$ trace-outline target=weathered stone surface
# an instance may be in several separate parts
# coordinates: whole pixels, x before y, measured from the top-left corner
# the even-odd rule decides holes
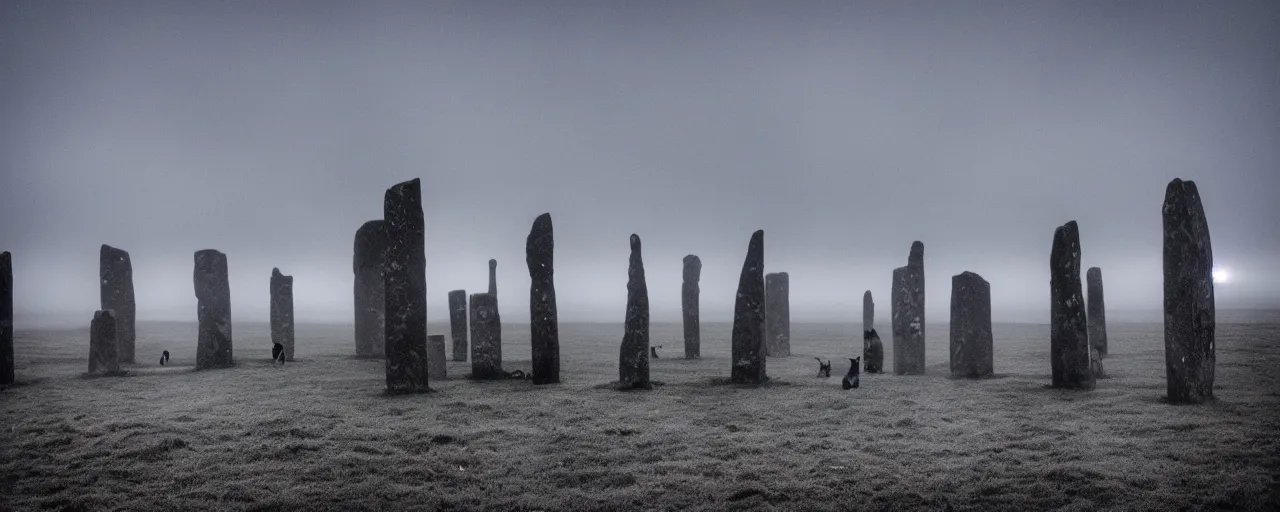
[[[893,275],[893,287],[891,291],[891,317],[894,352],[894,373],[900,375],[920,375],[925,373],[925,285],[923,261],[923,244],[917,240],[911,246],[907,266],[895,269]]]
[[[1058,388],[1071,388],[1092,389],[1096,383],[1090,368],[1086,313],[1080,277],[1081,250],[1077,222],[1071,221],[1055,230],[1051,256],[1051,344],[1052,386]]]
[[[864,333],[874,329],[874,304],[872,294],[870,290],[864,291],[863,302],[863,307],[862,322]]]
[[[699,256],[693,255],[686,255],[683,260],[682,308],[683,320],[685,357],[691,359],[700,358],[700,287],[699,283],[702,266]]]
[[[488,261],[489,272],[488,283],[488,292],[495,301],[497,297],[496,274],[497,262],[495,258]]]
[[[196,369],[225,368],[234,366],[229,282],[226,255],[216,250],[208,249],[194,252],[194,282],[195,294],[198,300],[198,339]]]
[[[950,336],[950,372],[952,377],[963,378],[976,378],[990,376],[993,372],[993,342],[991,312],[990,284],[978,274],[967,271],[952,277]]]
[[[385,289],[382,276],[382,271],[386,256],[387,242],[386,223],[382,220],[373,220],[362,225],[355,234],[353,265],[355,278],[354,283],[355,341],[356,356],[385,358]]]
[[[428,371],[429,379],[433,381],[439,381],[447,379],[447,370],[446,341],[444,335],[428,335],[427,342],[427,349]]]
[[[560,382],[559,363],[558,315],[554,283],[554,244],[552,220],[549,213],[544,213],[535,219],[526,243],[526,260],[531,282],[530,291],[532,382],[536,385]]]
[[[501,326],[496,309],[496,299],[487,293],[479,293],[470,295],[471,362],[473,379],[505,379],[505,373],[502,368]]]
[[[883,373],[884,352],[882,341],[874,328],[864,332],[864,346],[863,359],[865,366],[865,370],[869,373]]]
[[[293,277],[282,275],[278,268],[273,268],[270,280],[270,318],[271,338],[272,342],[281,344],[284,348],[284,356],[286,361],[293,361],[295,348],[295,326],[293,312]]]
[[[627,304],[625,314],[625,330],[620,348],[619,383],[620,388],[650,388],[649,369],[649,303],[645,275],[641,253],[641,239],[633,233],[630,237],[630,252],[627,287]]]
[[[12,259],[10,251],[0,252],[0,385],[9,385],[15,383],[15,360],[13,340],[13,294]]]
[[[767,381],[765,350],[763,305],[764,297],[764,251],[763,230],[757,230],[752,235],[742,269],[736,297],[732,333],[732,362],[731,381],[739,383],[761,383]]]
[[[1175,179],[1167,186],[1163,209],[1164,243],[1163,247],[1165,348],[1168,400],[1174,404],[1202,403],[1213,399],[1216,355],[1215,349],[1216,310],[1212,273],[1213,259],[1210,233],[1200,196],[1194,182]]]
[[[1093,267],[1087,270],[1086,275],[1087,297],[1087,333],[1091,347],[1097,351],[1099,358],[1104,358],[1107,353],[1107,334],[1105,314],[1105,302],[1101,268]]]
[[[415,179],[388,188],[384,200],[384,217],[387,239],[383,278],[385,293],[385,361],[387,392],[392,393],[426,392],[429,388],[426,330],[427,317],[425,269],[425,220],[422,207],[420,179]]]
[[[790,356],[789,275],[785,272],[765,274],[765,302],[764,307],[766,338],[765,349],[767,356],[776,357]]]
[[[95,312],[90,329],[90,352],[88,366],[88,373],[93,374],[115,374],[120,372],[119,359],[118,328],[116,318],[111,310],[100,310]]]
[[[465,362],[468,358],[468,348],[467,299],[465,290],[453,290],[448,293],[448,299],[450,315],[450,324],[454,361]]]
[[[100,306],[102,310],[109,310],[113,312],[119,333],[117,338],[119,351],[119,362],[126,364],[135,364],[136,316],[136,308],[130,256],[126,251],[103,244],[100,248]]]

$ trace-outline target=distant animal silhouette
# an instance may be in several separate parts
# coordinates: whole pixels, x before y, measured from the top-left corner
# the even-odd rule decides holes
[[[657,351],[658,348],[663,348],[661,347],[663,346],[660,345],[656,346],[651,346],[650,349],[650,354],[652,358],[659,358]]]
[[[283,365],[285,362],[285,357],[284,348],[282,344],[278,343],[274,343],[272,351],[273,365],[279,363],[277,364]]]
[[[526,374],[523,370],[518,369],[510,372],[506,372],[505,374],[508,379],[515,379],[522,380],[530,378],[530,375]]]
[[[830,377],[830,373],[831,365],[830,360],[824,363],[821,358],[815,357],[815,358],[820,364],[817,377],[828,378]]]
[[[864,342],[865,370],[869,373],[879,373],[883,372],[883,344],[875,329],[864,331]]]
[[[164,350],[161,357],[160,362],[161,365],[165,365],[168,361],[170,359],[170,355],[168,351]]]
[[[1105,376],[1105,372],[1104,372],[1101,353],[1096,348],[1090,348],[1090,368],[1095,378],[1100,378]]]
[[[859,387],[860,357],[858,358],[850,358],[851,366],[848,372],[842,380],[842,387],[846,390]]]

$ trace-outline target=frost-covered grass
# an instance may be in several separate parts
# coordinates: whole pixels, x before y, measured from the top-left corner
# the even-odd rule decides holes
[[[1219,324],[1216,405],[1165,405],[1162,330],[1157,324],[1112,324],[1106,377],[1092,392],[1049,390],[1048,326],[995,324],[997,378],[961,382],[947,378],[946,325],[928,325],[928,376],[862,375],[861,389],[842,391],[839,377],[862,344],[859,325],[792,324],[792,356],[767,362],[774,383],[756,388],[727,385],[729,324],[705,324],[702,360],[683,361],[678,324],[653,324],[653,341],[664,357],[651,362],[654,391],[614,391],[622,323],[561,325],[562,384],[536,387],[526,382],[469,382],[469,364],[449,362],[450,380],[432,383],[438,393],[385,397],[382,362],[354,359],[350,326],[298,325],[298,362],[272,368],[266,325],[235,324],[237,368],[193,373],[195,324],[139,324],[138,364],[123,378],[86,378],[88,330],[17,332],[18,375],[23,384],[0,392],[3,426],[0,444],[0,509],[167,510],[368,510],[401,509],[577,510],[770,508],[779,510],[926,509],[989,510],[1068,509],[1176,510],[1227,507],[1262,509],[1277,507],[1280,464],[1280,325]],[[529,368],[528,326],[504,325],[506,368]],[[833,379],[818,379],[814,356],[833,359]],[[893,358],[888,326],[881,326],[889,369]],[[162,349],[172,352],[172,366],[157,366]]]

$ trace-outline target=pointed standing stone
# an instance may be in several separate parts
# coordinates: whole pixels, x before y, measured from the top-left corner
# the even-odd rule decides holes
[[[1085,305],[1081,287],[1080,270],[1081,253],[1078,227],[1076,221],[1071,221],[1055,230],[1051,256],[1051,345],[1052,385],[1056,388],[1071,388],[1092,389],[1095,384],[1094,376],[1091,370]]]
[[[560,383],[559,370],[558,316],[554,282],[554,244],[552,220],[549,213],[544,213],[535,219],[526,243],[526,260],[531,282],[530,289],[532,380],[534,385]]]
[[[448,300],[450,315],[450,324],[454,361],[464,362],[468,359],[467,322],[467,299],[465,290],[453,290],[448,293]]]
[[[119,362],[132,365],[135,361],[135,324],[136,308],[130,256],[128,252],[103,244],[100,248],[100,305],[102,310],[111,310],[114,314],[118,331]]]
[[[950,333],[950,371],[953,378],[977,378],[993,375],[993,341],[991,315],[990,284],[978,274],[967,271],[953,277],[952,282]]]
[[[427,324],[425,266],[425,221],[422,205],[420,179],[415,179],[389,187],[384,198],[384,216],[387,238],[387,246],[383,275],[385,294],[385,362],[387,392],[392,393],[428,392]]]
[[[790,355],[789,276],[786,272],[765,274],[765,304],[764,308],[766,337],[766,355],[772,357],[784,357]]]
[[[116,374],[120,373],[119,359],[118,328],[115,316],[111,310],[100,310],[95,312],[91,325],[90,334],[90,353],[87,371],[91,374]]]
[[[1105,303],[1101,270],[1097,267],[1088,268],[1086,275],[1087,293],[1088,300],[1087,305],[1087,334],[1092,348],[1098,351],[1100,357],[1105,357],[1108,349],[1105,313]]]
[[[0,252],[0,385],[9,385],[15,383],[15,360],[13,340],[13,293],[12,260],[10,251]]]
[[[229,281],[226,255],[216,250],[206,249],[194,253],[194,282],[195,294],[198,300],[198,339],[196,369],[225,368],[234,366]]]
[[[870,290],[864,291],[863,302],[863,307],[862,322],[864,333],[874,329],[874,304],[872,294]]]
[[[502,368],[501,335],[501,325],[497,316],[495,299],[489,293],[479,293],[470,295],[471,362],[473,379],[501,379],[506,376]]]
[[[700,288],[699,284],[702,265],[699,257],[695,255],[686,255],[683,260],[682,309],[684,336],[685,358],[690,359],[700,358],[700,319],[699,302]]]
[[[272,342],[281,344],[284,348],[285,361],[294,361],[295,339],[295,327],[293,315],[293,277],[282,275],[278,268],[273,268],[270,280],[270,312],[271,336]]]
[[[764,290],[764,253],[763,230],[757,230],[752,235],[742,269],[736,297],[734,320],[732,330],[732,362],[731,381],[738,383],[751,383],[758,384],[767,381],[764,339],[764,317],[763,312]]]
[[[1195,182],[1174,179],[1167,187],[1163,208],[1164,243],[1163,247],[1165,352],[1168,400],[1175,404],[1202,403],[1214,399],[1216,307],[1212,275],[1213,258],[1209,227]]]
[[[427,339],[427,349],[428,371],[429,379],[433,381],[441,381],[446,379],[447,375],[447,370],[446,341],[444,335],[429,335]]]
[[[891,309],[894,357],[894,372],[899,375],[921,375],[925,373],[925,286],[923,262],[923,244],[917,241],[912,244],[907,266],[895,269],[893,273],[893,286],[891,296]]]
[[[385,291],[382,275],[382,270],[385,260],[387,245],[386,223],[381,220],[372,220],[362,225],[355,234],[353,265],[355,278],[354,283],[355,343],[357,356],[385,358]]]
[[[649,376],[649,304],[644,270],[641,252],[641,239],[633,233],[630,237],[630,249],[627,289],[627,304],[625,314],[625,330],[620,349],[619,384],[622,389],[640,388],[647,389],[651,388]]]

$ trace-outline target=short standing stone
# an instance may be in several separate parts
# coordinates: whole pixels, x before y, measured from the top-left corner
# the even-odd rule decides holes
[[[355,234],[353,263],[355,279],[354,286],[355,336],[356,356],[385,358],[385,291],[382,275],[382,270],[385,260],[387,245],[386,223],[381,220],[373,220],[362,225]]]
[[[453,355],[453,361],[466,362],[468,357],[467,313],[467,299],[465,290],[453,290],[448,293],[448,298]]]
[[[198,300],[198,339],[196,369],[228,368],[234,365],[230,300],[227,260],[226,255],[216,250],[208,249],[194,252],[194,282],[195,294]]]
[[[527,239],[526,248],[526,260],[531,282],[530,289],[532,380],[534,385],[560,383],[559,370],[558,316],[554,282],[554,244],[552,218],[548,212],[536,217]]]
[[[763,230],[757,230],[752,235],[742,269],[736,297],[732,333],[732,362],[731,381],[739,383],[762,383],[767,381],[764,339],[764,317],[763,312],[764,290],[764,253]]]
[[[883,373],[883,369],[884,353],[882,341],[873,327],[871,330],[864,332],[864,345],[863,358],[865,369],[868,373]]]
[[[90,352],[88,370],[89,374],[114,374],[120,372],[117,324],[116,318],[111,310],[100,310],[95,312],[91,325],[90,334]]]
[[[1098,266],[1087,269],[1086,275],[1087,295],[1088,299],[1087,304],[1087,333],[1091,348],[1097,351],[1099,358],[1104,358],[1107,353],[1107,334],[1105,314],[1105,303],[1101,270]]]
[[[6,251],[0,253],[0,385],[9,385],[15,383],[15,363],[13,339],[13,294],[12,261],[11,254]]]
[[[870,290],[864,291],[863,302],[863,307],[862,322],[864,333],[874,329],[874,304],[872,294]]]
[[[132,365],[135,361],[135,326],[136,308],[130,256],[128,252],[103,244],[100,248],[100,309],[113,311],[118,330],[119,362]]]
[[[441,381],[446,379],[447,375],[447,370],[446,341],[444,335],[429,335],[427,339],[427,347],[428,369],[429,379],[433,381]]]
[[[1209,229],[1198,189],[1193,181],[1174,179],[1167,187],[1163,208],[1164,243],[1163,248],[1165,350],[1168,400],[1174,404],[1202,403],[1213,399],[1216,357],[1215,350],[1216,308],[1212,275],[1213,256]]]
[[[691,359],[700,358],[700,318],[699,303],[700,287],[699,283],[702,266],[699,256],[693,255],[686,255],[683,260],[682,309],[684,336],[685,357]]]
[[[293,361],[295,348],[295,327],[293,313],[293,277],[282,275],[278,268],[273,268],[270,280],[270,322],[272,342],[281,344],[284,348],[284,354],[286,361]]]
[[[952,278],[950,334],[950,369],[952,377],[963,378],[974,378],[990,376],[993,372],[993,337],[992,333],[990,284],[976,273],[964,272]]]
[[[385,362],[387,392],[394,393],[426,392],[429,383],[426,333],[425,228],[425,220],[422,206],[420,178],[395,185],[386,191],[384,202],[384,219],[386,223],[387,247],[383,276],[385,291]]]
[[[1071,388],[1092,389],[1095,385],[1094,375],[1090,368],[1089,347],[1086,312],[1080,277],[1081,252],[1078,227],[1076,221],[1071,221],[1055,230],[1051,256],[1051,349],[1052,385],[1056,388]]]
[[[496,301],[493,296],[486,293],[479,293],[470,295],[471,362],[473,379],[501,379],[506,376],[502,368],[501,326],[496,311]]]
[[[497,296],[496,275],[497,262],[496,259],[490,259],[488,262],[489,273],[488,278],[488,292],[495,300]]]
[[[641,253],[641,239],[633,233],[630,237],[630,252],[627,287],[627,304],[625,314],[625,330],[620,349],[619,378],[619,386],[625,389],[640,388],[647,389],[651,387],[649,376],[649,305],[645,275]]]
[[[786,272],[765,274],[765,304],[764,308],[766,337],[766,355],[774,357],[790,356],[789,276]]]

